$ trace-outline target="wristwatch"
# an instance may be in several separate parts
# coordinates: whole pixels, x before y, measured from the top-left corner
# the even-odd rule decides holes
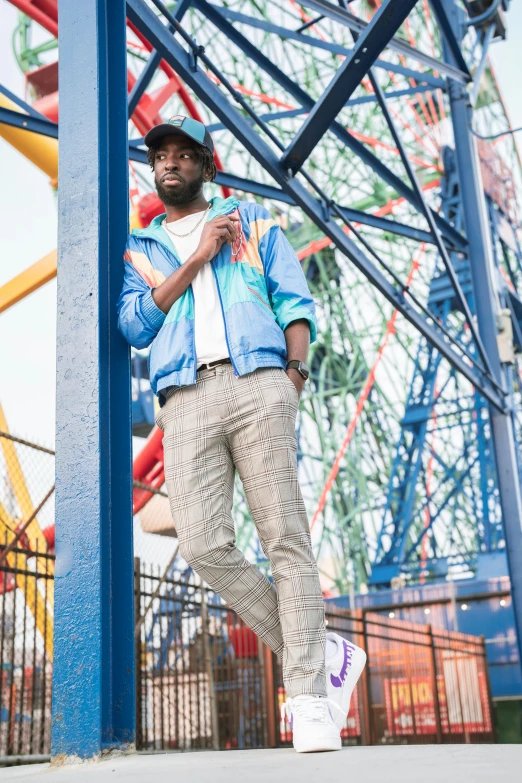
[[[310,371],[308,367],[304,362],[296,360],[292,360],[287,362],[286,369],[296,369],[306,381],[309,377]]]

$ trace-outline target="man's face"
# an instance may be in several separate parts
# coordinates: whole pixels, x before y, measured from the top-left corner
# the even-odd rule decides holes
[[[155,183],[159,198],[166,206],[179,206],[184,205],[195,199],[200,193],[206,179],[196,152],[195,144],[185,136],[173,134],[163,137],[156,152],[154,162],[154,171]]]

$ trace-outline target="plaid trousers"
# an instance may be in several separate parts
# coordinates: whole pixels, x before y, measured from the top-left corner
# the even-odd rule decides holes
[[[164,460],[166,485],[181,555],[194,569],[239,615],[258,636],[283,660],[283,678],[288,697],[304,694],[326,695],[325,664],[325,615],[317,566],[313,555],[308,520],[297,477],[295,421],[298,405],[298,391],[283,369],[274,367],[261,368],[247,375],[236,377],[230,364],[199,371],[195,384],[177,388],[156,415],[156,423],[163,430]],[[274,585],[236,548],[232,511],[235,470],[239,473],[264,552],[270,561]]]

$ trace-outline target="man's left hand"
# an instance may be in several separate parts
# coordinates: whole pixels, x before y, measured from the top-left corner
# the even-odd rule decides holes
[[[287,370],[286,369],[286,373],[293,383],[297,390],[299,398],[300,398],[305,382],[306,382],[302,375],[299,373],[297,369],[291,368]]]

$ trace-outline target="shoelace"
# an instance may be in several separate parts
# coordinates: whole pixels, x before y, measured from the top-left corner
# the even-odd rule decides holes
[[[301,700],[297,697],[281,704],[281,719],[290,721],[292,713],[313,722],[330,722],[332,719],[331,712],[329,708],[330,700],[325,698],[313,698]]]

